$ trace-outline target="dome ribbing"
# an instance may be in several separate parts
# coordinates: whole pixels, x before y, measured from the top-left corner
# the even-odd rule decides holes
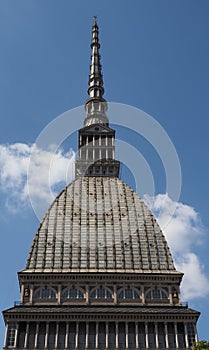
[[[118,178],[100,177],[81,177],[66,187],[55,200],[47,212],[34,238],[27,263],[26,271],[47,272],[144,272],[149,271],[162,272],[175,270],[171,254],[164,236],[154,217],[145,204],[132,189]]]

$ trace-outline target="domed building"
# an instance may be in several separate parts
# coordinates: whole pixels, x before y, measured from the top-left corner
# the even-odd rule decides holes
[[[175,269],[174,262],[165,238],[155,218],[145,204],[133,190],[119,178],[120,170],[120,162],[115,159],[115,131],[109,127],[109,122],[106,114],[107,104],[103,96],[104,92],[99,51],[98,26],[95,18],[92,30],[92,50],[88,93],[89,97],[85,104],[86,115],[83,128],[79,130],[78,157],[76,164],[76,179],[59,194],[46,213],[35,235],[29,254],[25,269],[18,273],[21,295],[21,303],[3,312],[6,325],[6,333],[4,349],[161,349],[191,349],[192,342],[197,341],[196,323],[200,314],[181,302],[180,285],[183,274]]]

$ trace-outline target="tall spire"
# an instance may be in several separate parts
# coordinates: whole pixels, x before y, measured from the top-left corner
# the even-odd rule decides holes
[[[107,107],[107,103],[103,96],[104,92],[102,72],[101,67],[99,50],[100,46],[98,34],[99,33],[96,17],[94,17],[94,22],[92,28],[92,33],[91,50],[92,48],[88,93],[89,97],[85,104],[86,116],[84,122],[84,127],[79,130],[78,145],[78,157],[76,161],[76,177],[84,176],[111,177],[118,177],[120,169],[120,162],[115,159],[115,131],[109,127],[109,122],[106,115]]]
[[[94,124],[102,124],[108,126],[108,119],[106,115],[107,106],[107,102],[103,97],[104,92],[102,71],[100,61],[100,56],[99,51],[100,47],[99,36],[99,30],[96,16],[94,16],[94,22],[92,28],[92,32],[91,51],[92,49],[91,58],[90,71],[88,85],[88,92],[89,98],[87,99],[85,104],[86,116],[84,123],[85,127]]]

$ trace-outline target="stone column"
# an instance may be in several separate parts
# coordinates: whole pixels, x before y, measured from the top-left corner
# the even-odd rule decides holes
[[[15,335],[14,348],[18,347],[17,346],[17,341],[19,326],[18,322],[16,325]]]
[[[193,324],[195,336],[195,342],[198,342],[198,337],[196,325],[195,323]]]
[[[79,141],[79,156],[81,159],[81,153],[82,141],[82,137],[80,134]]]
[[[187,327],[187,323],[184,323],[184,327],[185,339],[186,348],[189,348],[188,333]]]
[[[76,322],[76,329],[75,344],[75,348],[78,349],[78,340],[79,328],[79,324],[80,323]]]
[[[115,159],[115,151],[113,147],[112,154],[112,159]]]
[[[48,345],[48,341],[49,327],[49,323],[46,323],[46,327],[45,342],[45,346],[44,346],[47,350]]]
[[[69,334],[69,323],[66,323],[66,327],[65,342],[65,348],[68,348],[68,344]]]
[[[35,339],[34,344],[34,348],[37,348],[38,344],[38,340],[39,328],[39,323],[36,324]]]
[[[107,321],[106,324],[106,340],[105,338],[106,344],[106,349],[108,349],[109,343],[109,325]]]
[[[89,286],[87,283],[85,291],[86,295],[86,303],[89,304]]]
[[[59,323],[56,324],[56,328],[55,343],[55,348],[56,350],[58,346],[58,342],[59,330]]]
[[[169,288],[169,301],[171,305],[173,302],[172,297],[172,293],[171,286],[167,287]]]
[[[26,326],[26,330],[24,342],[24,348],[27,348],[28,339],[29,329],[29,323],[27,322]]]
[[[96,349],[98,349],[98,337],[99,331],[98,333],[99,326],[97,321],[96,323],[96,331],[95,344]]]
[[[145,304],[145,296],[144,291],[144,287],[142,284],[141,288],[142,296],[142,304]]]
[[[106,134],[105,141],[106,151],[105,154],[107,160],[108,157],[108,139]]]
[[[114,285],[114,291],[113,295],[114,299],[114,304],[117,304],[117,287],[118,286]]]
[[[149,339],[148,328],[148,324],[149,323],[145,322],[145,347],[148,348],[149,348]]]
[[[6,329],[4,341],[4,346],[6,349],[7,343],[8,329],[8,323],[6,326]]]
[[[128,322],[126,322],[125,325],[125,347],[128,348],[128,333],[129,335],[128,330]]]
[[[117,321],[115,325],[116,329],[116,348],[117,350],[119,345],[118,338],[118,323]]]
[[[158,329],[158,325],[156,321],[155,323],[155,340],[156,348],[159,348],[159,344]]]
[[[86,333],[85,344],[85,348],[88,348],[89,344],[88,345],[89,341],[89,324],[90,323],[86,322]]]
[[[176,346],[177,350],[179,348],[178,335],[177,323],[175,321],[174,326],[175,334]]]
[[[139,348],[139,336],[138,332],[139,334],[138,329],[138,322],[135,322],[135,335],[136,339],[135,337],[136,344],[136,348]]]
[[[181,297],[180,288],[178,285],[177,289],[178,293],[177,292],[178,296],[178,304],[181,304],[182,302]]]
[[[85,157],[86,157],[85,160],[87,160],[89,156],[89,152],[88,151],[89,147],[88,142],[89,144],[89,139],[87,135],[86,139],[86,143],[85,148],[86,149],[85,154],[86,152]]]
[[[168,333],[168,331],[167,322],[164,323],[165,336],[165,340],[166,348],[169,348]]]
[[[32,285],[30,285],[30,301],[31,305],[33,302],[33,298],[34,286]]]
[[[58,304],[61,304],[61,290],[62,288],[60,283],[58,286]]]
[[[21,287],[21,296],[20,303],[22,304],[24,300],[24,284],[22,284]]]

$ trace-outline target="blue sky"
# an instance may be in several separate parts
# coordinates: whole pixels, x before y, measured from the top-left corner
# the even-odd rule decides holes
[[[68,110],[85,103],[89,69],[92,16],[97,15],[100,28],[101,50],[106,100],[130,105],[141,109],[156,119],[166,131],[176,148],[180,161],[182,172],[182,188],[178,210],[179,216],[186,212],[187,232],[182,233],[182,239],[187,242],[185,246],[192,258],[198,257],[198,262],[207,281],[199,286],[201,292],[190,296],[189,305],[202,313],[198,326],[200,338],[208,338],[209,310],[208,296],[209,264],[208,260],[209,226],[208,208],[209,204],[209,166],[207,153],[209,148],[208,130],[209,126],[209,47],[208,43],[209,31],[209,1],[179,0],[110,1],[102,2],[94,1],[42,0],[1,0],[0,5],[0,111],[1,121],[0,136],[1,158],[4,151],[5,158],[0,159],[1,168],[10,170],[9,180],[15,181],[16,185],[1,180],[0,199],[1,210],[0,215],[1,235],[0,258],[2,287],[0,300],[1,310],[12,306],[14,300],[19,300],[17,271],[24,268],[31,243],[39,222],[28,202],[24,205],[15,197],[21,190],[22,183],[25,179],[25,159],[18,163],[19,148],[11,148],[15,143],[23,144],[29,154],[30,148],[44,127],[57,116]],[[162,166],[152,149],[147,144],[133,137],[133,143],[137,144],[153,171],[156,185],[156,195],[164,193]],[[76,137],[72,135],[68,148],[76,148]],[[0,337],[2,343],[4,335],[4,323],[0,320]],[[160,197],[156,197],[155,210],[160,208]],[[126,140],[131,134],[124,135],[118,128],[118,134]],[[11,164],[7,163],[8,155],[12,153]],[[202,233],[199,241],[198,228]],[[181,215],[178,222],[184,223]],[[16,168],[19,163],[23,171]]]

